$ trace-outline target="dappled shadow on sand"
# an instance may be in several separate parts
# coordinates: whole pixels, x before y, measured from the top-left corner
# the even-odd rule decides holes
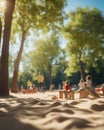
[[[37,99],[31,98],[22,98],[10,97],[8,98],[0,98],[0,129],[3,130],[8,130],[6,129],[15,130],[70,130],[76,130],[80,129],[91,130],[89,129],[94,130],[98,128],[103,128],[104,126],[103,122],[104,118],[103,118],[102,114],[104,114],[104,104],[103,99],[97,99],[93,100],[92,104],[89,104],[89,106],[84,108],[82,107],[77,106],[84,103],[85,104],[89,102],[88,100],[90,100],[91,103],[91,99],[85,100],[78,100],[66,102],[65,103],[58,100],[40,100],[38,97]]]
[[[99,105],[97,104],[93,104],[91,107],[92,110],[102,112],[100,111],[104,111],[104,104]]]

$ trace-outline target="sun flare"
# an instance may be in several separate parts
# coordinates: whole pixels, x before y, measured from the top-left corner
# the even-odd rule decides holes
[[[0,0],[0,10],[4,9],[5,7],[5,0]]]

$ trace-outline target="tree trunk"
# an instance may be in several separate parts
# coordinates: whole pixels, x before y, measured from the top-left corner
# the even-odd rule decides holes
[[[1,17],[0,20],[0,49],[1,51],[1,42],[2,30],[2,26]],[[0,53],[1,53],[2,52],[0,52]]]
[[[8,84],[9,80],[8,66],[9,52],[9,44],[10,36],[12,21],[12,17],[14,9],[15,4],[15,0],[7,0],[6,3],[6,4],[5,18],[4,23],[5,21],[4,26],[3,43],[2,50],[1,59],[0,74],[0,96],[8,96],[9,94],[9,82]]]
[[[85,76],[84,65],[83,61],[81,59],[81,52],[79,55],[79,61],[80,69],[80,73],[81,79],[85,80]]]
[[[51,76],[52,72],[52,67],[49,63],[49,87],[52,83],[52,74]]]
[[[22,36],[20,48],[17,58],[15,61],[14,66],[14,70],[13,77],[11,85],[11,92],[16,93],[18,92],[18,77],[19,67],[20,63],[23,50],[25,38],[25,34],[26,34],[24,30],[22,33]]]
[[[84,79],[85,81],[85,73],[84,68],[84,64],[80,59],[80,71],[81,79]]]
[[[2,26],[1,17],[0,20],[0,69],[1,67],[1,50],[2,48],[1,43],[2,31]]]

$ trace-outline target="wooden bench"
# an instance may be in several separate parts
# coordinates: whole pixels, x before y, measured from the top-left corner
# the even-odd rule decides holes
[[[59,90],[59,98],[67,98],[67,95],[66,90]]]
[[[74,99],[74,92],[73,91],[69,91],[69,92],[65,90],[59,90],[59,98],[60,98],[64,99],[62,98],[69,99]]]

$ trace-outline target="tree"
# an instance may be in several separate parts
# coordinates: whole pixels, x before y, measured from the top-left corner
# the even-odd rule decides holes
[[[61,0],[56,0],[52,1],[52,0],[39,1],[35,0],[37,1],[32,0],[28,1],[29,0],[25,0],[23,1],[17,1],[15,11],[15,20],[14,18],[16,24],[14,25],[17,25],[14,32],[17,33],[22,33],[22,38],[19,52],[16,60],[15,61],[14,67],[13,80],[11,86],[11,91],[13,92],[17,92],[18,90],[18,76],[19,66],[21,58],[24,45],[25,40],[28,35],[30,30],[36,30],[36,28],[47,31],[48,29],[50,30],[52,26],[55,27],[59,27],[60,25],[60,21],[61,23],[63,18],[62,14],[65,2],[64,0],[60,1]],[[17,27],[17,31],[16,29]]]
[[[1,48],[1,40],[2,30],[2,26],[1,17],[0,20],[0,50]]]
[[[55,35],[57,34],[50,34],[50,36],[44,37],[45,38],[41,40],[41,39],[36,42],[35,45],[35,49],[30,53],[31,59],[32,66],[33,66],[35,70],[42,72],[46,72],[45,71],[48,73],[49,83],[50,85],[52,82],[52,75],[53,67],[57,60],[58,54],[59,56],[60,49],[58,39],[59,38]]]
[[[4,23],[5,21],[4,26],[3,41],[2,53],[1,57],[0,74],[0,94],[1,96],[5,96],[9,95],[8,79],[8,67],[9,51],[9,44],[10,36],[12,21],[12,17],[14,9],[15,4],[15,0],[7,0],[6,3],[5,18]]]
[[[2,31],[3,27],[2,29],[4,16],[5,8],[5,0],[0,0],[0,51],[2,47],[1,46],[2,33]],[[1,55],[0,54],[0,56],[1,56]]]
[[[104,58],[104,50],[103,52],[104,46],[104,18],[101,13],[98,9],[94,8],[90,10],[86,7],[87,8],[77,8],[77,10],[69,13],[70,19],[66,26],[65,24],[64,30],[64,34],[68,41],[67,45],[67,49],[69,54],[69,62],[66,71],[67,74],[70,75],[75,72],[78,72],[80,69],[81,78],[85,78],[85,72],[89,66],[93,65],[92,66],[97,68],[100,66],[97,66],[97,62],[99,59],[99,57],[102,61]]]
[[[56,63],[53,67],[53,73],[52,78],[53,82],[58,89],[60,84],[62,85],[63,81],[65,81],[67,78],[65,73],[64,72],[66,68],[67,62],[66,58],[66,54],[64,50],[65,49],[61,49],[60,53],[58,57],[59,57]]]

